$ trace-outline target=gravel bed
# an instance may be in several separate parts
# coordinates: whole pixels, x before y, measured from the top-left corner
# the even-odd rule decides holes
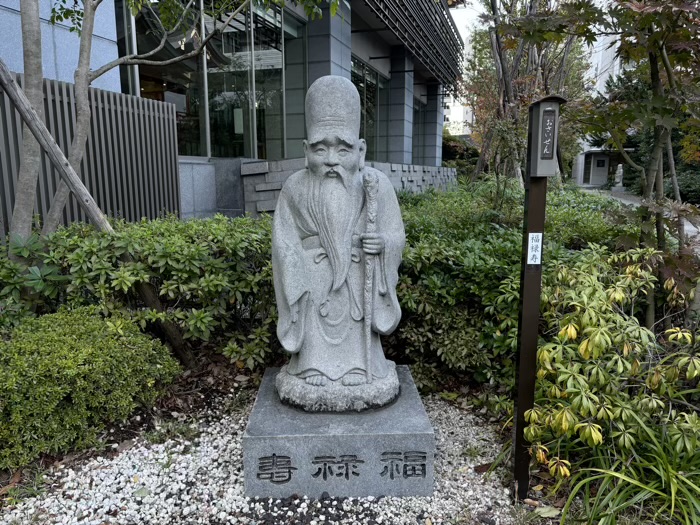
[[[0,510],[0,525],[55,524],[115,525],[228,524],[369,524],[405,525],[468,524],[503,525],[514,523],[514,511],[509,494],[496,473],[488,477],[475,471],[474,467],[494,459],[500,448],[493,428],[471,413],[433,396],[424,398],[426,409],[436,432],[437,454],[435,465],[436,489],[432,497],[384,498],[324,498],[320,500],[293,498],[282,500],[245,498],[243,490],[241,439],[252,404],[252,399],[242,402],[233,393],[216,401],[213,407],[202,413],[190,425],[190,440],[171,439],[161,444],[154,444],[142,437],[120,452],[99,456],[73,465],[53,467],[45,476],[48,486],[43,494]]]

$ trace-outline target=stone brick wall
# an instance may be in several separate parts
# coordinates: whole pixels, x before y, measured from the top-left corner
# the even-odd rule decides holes
[[[241,165],[241,178],[243,182],[243,188],[245,207],[245,212],[253,216],[257,216],[261,213],[270,213],[274,211],[279,194],[283,184],[290,175],[303,168],[305,164],[304,158],[278,161],[244,161]],[[430,188],[445,189],[456,180],[456,168],[450,168],[374,162],[367,162],[368,165],[385,173],[397,191],[421,192]]]

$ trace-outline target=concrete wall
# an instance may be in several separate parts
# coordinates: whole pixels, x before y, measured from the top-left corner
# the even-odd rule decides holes
[[[305,167],[305,158],[300,158],[276,161],[266,161],[238,158],[229,159],[217,158],[208,159],[200,157],[179,157],[181,205],[181,215],[182,219],[209,217],[219,213],[232,217],[244,215],[258,216],[262,213],[273,213],[282,187],[289,176]],[[456,169],[451,168],[372,162],[366,164],[385,173],[397,191],[421,192],[430,188],[445,189],[456,181]]]
[[[609,159],[607,154],[592,154],[591,165],[591,172],[590,185],[605,185],[608,181]],[[598,167],[597,165],[599,161],[605,165]]]
[[[203,157],[186,157],[182,156],[178,158],[179,170],[181,203],[180,210],[182,219],[209,217],[218,212],[217,204],[216,165]]]
[[[390,59],[391,47],[373,33],[363,32],[352,33],[352,53],[361,60],[368,64],[386,78],[390,78]]]
[[[305,163],[303,158],[271,162],[263,161],[244,162],[241,166],[241,174],[245,204],[245,212],[253,216],[257,216],[261,213],[270,213],[274,211],[278,197],[285,180],[295,172],[304,168]],[[430,188],[445,189],[456,181],[456,169],[452,168],[373,162],[366,164],[385,173],[397,191],[421,192]]]
[[[70,27],[67,23],[49,24],[52,0],[40,0],[40,9],[42,36],[42,54],[44,77],[57,80],[73,83],[78,60],[79,38],[77,34],[70,31]],[[20,10],[20,0],[0,0],[0,37],[2,41],[0,48],[0,56],[12,72],[23,73],[23,53]],[[92,44],[91,67],[96,68],[118,57],[116,37],[116,14],[113,0],[104,0],[97,10]],[[115,68],[95,81],[93,87],[117,92],[121,91],[119,68]]]

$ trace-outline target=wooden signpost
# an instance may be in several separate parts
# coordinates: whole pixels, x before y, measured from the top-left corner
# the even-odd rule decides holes
[[[520,305],[518,335],[518,353],[516,357],[516,388],[514,439],[513,443],[515,492],[518,499],[528,498],[530,456],[528,444],[524,439],[525,413],[533,408],[536,376],[536,365],[541,288],[542,255],[545,215],[547,178],[555,176],[558,170],[557,147],[559,108],[566,100],[558,96],[548,96],[532,104],[529,109],[528,140],[526,171],[521,274]]]

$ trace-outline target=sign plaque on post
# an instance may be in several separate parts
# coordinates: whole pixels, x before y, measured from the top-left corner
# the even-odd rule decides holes
[[[522,500],[528,497],[530,456],[528,445],[524,438],[525,413],[533,407],[536,375],[536,361],[541,288],[541,274],[547,178],[555,176],[558,170],[557,147],[559,108],[566,100],[558,96],[548,96],[532,104],[529,109],[528,140],[526,173],[521,272],[520,305],[518,335],[518,354],[516,358],[516,386],[514,438],[514,468],[515,490],[517,498]]]

